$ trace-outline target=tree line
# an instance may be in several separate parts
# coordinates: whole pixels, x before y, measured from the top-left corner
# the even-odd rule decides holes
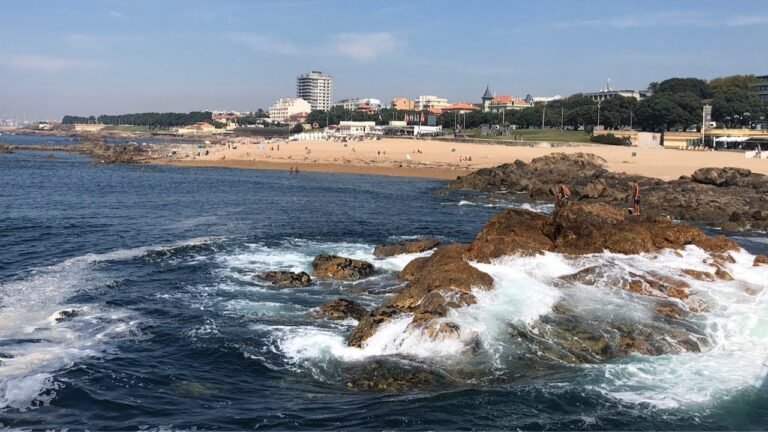
[[[91,116],[87,117],[83,116],[79,116],[65,115],[62,120],[62,124],[81,124],[86,123],[95,124],[144,126],[152,128],[164,128],[184,126],[200,122],[206,122],[214,124],[211,112],[204,112],[197,111],[188,113],[152,113],[154,112],[114,115],[109,115]]]

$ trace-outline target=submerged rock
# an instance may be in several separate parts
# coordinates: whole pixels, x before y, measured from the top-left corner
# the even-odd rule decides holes
[[[381,258],[402,254],[419,253],[436,248],[440,244],[437,240],[429,238],[420,238],[420,239],[404,241],[388,244],[380,244],[375,247],[374,252],[374,256]]]
[[[357,320],[361,320],[366,313],[365,308],[357,302],[342,298],[341,298],[327,302],[320,306],[316,313],[318,316],[330,319],[338,320],[350,318]]]
[[[281,287],[295,287],[308,286],[311,282],[311,276],[305,272],[298,272],[300,273],[285,271],[270,271],[259,275],[260,279],[271,282],[273,285]]]
[[[353,259],[327,254],[322,254],[315,257],[312,263],[313,269],[313,276],[325,278],[332,278],[346,280],[358,280],[370,276],[374,273],[374,269],[373,265],[365,261]]]
[[[760,254],[755,257],[755,258],[753,262],[753,266],[766,265],[768,265],[768,256]]]

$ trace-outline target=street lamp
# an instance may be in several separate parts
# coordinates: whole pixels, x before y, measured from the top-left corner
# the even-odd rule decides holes
[[[745,125],[749,130],[751,127],[750,122],[749,120],[751,116],[751,113],[747,112],[746,111],[743,115],[743,117],[745,121]]]
[[[731,117],[729,116],[727,116],[723,119],[725,120],[727,124],[727,128],[730,128],[731,126]]]
[[[599,130],[600,124],[600,112],[601,104],[602,100],[598,100],[597,107],[598,105],[597,118],[597,127]]]

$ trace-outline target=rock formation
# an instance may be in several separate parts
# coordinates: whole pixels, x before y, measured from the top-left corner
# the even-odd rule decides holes
[[[487,262],[503,256],[537,254],[547,251],[575,255],[598,253],[605,251],[621,254],[653,253],[666,249],[680,249],[693,244],[710,253],[714,273],[684,269],[679,275],[704,280],[727,279],[731,276],[720,266],[729,260],[728,252],[740,249],[736,243],[722,236],[708,237],[695,227],[674,223],[664,216],[627,215],[625,211],[603,203],[576,203],[561,206],[552,216],[516,209],[502,210],[488,221],[471,244],[451,244],[438,247],[431,256],[412,260],[397,276],[408,283],[387,302],[364,316],[348,338],[348,345],[359,347],[384,324],[396,318],[410,316],[409,331],[417,331],[434,340],[459,338],[463,330],[448,318],[448,311],[477,303],[473,290],[486,290],[492,287],[493,279],[467,262]],[[691,314],[706,311],[706,304],[691,293],[689,284],[674,275],[650,274],[615,275],[614,269],[591,267],[560,279],[565,289],[577,284],[592,285],[607,289],[621,289],[648,297],[649,306],[658,319],[641,328],[623,321],[602,321],[597,325],[574,314],[567,302],[560,301],[551,313],[542,317],[531,327],[513,329],[513,336],[525,339],[548,357],[574,363],[600,361],[637,352],[650,355],[700,350],[708,344],[702,333],[680,323]]]
[[[315,257],[312,263],[313,269],[313,276],[324,278],[332,278],[344,280],[358,280],[370,276],[374,273],[374,269],[373,265],[365,261],[347,258],[333,255],[322,254]]]
[[[429,238],[421,238],[414,240],[402,241],[390,244],[380,244],[375,247],[374,252],[374,256],[381,258],[402,254],[415,253],[420,253],[435,248],[439,245],[439,241]]]
[[[270,271],[259,275],[259,278],[270,282],[274,285],[280,287],[291,287],[308,286],[311,282],[311,276],[305,272],[300,272],[298,273],[286,271]]]
[[[357,302],[342,298],[341,298],[324,303],[318,308],[316,315],[334,320],[352,318],[356,320],[361,320],[366,313],[365,308]]]
[[[654,178],[610,172],[602,166],[604,160],[592,154],[580,153],[570,154],[554,153],[549,155],[533,159],[529,165],[519,160],[513,163],[480,170],[452,181],[448,189],[468,189],[491,193],[526,192],[530,200],[554,200],[556,185],[561,182],[568,184],[572,194],[572,200],[582,202],[603,202],[619,207],[629,207],[632,190],[629,183],[637,181],[641,187],[642,212],[655,215],[666,215],[678,220],[701,222],[731,230],[746,229],[764,230],[768,228],[768,177],[741,168],[701,168],[690,176],[667,182]]]

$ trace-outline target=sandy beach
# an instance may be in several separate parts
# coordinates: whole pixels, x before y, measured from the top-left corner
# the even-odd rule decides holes
[[[176,153],[172,158],[158,157],[151,162],[177,165],[286,170],[296,166],[303,171],[313,171],[404,176],[451,179],[481,168],[492,167],[519,159],[527,162],[536,157],[556,152],[589,152],[603,157],[607,162],[607,168],[613,171],[649,176],[669,180],[693,173],[696,169],[704,167],[737,167],[746,168],[758,173],[768,174],[768,159],[746,159],[743,152],[729,151],[704,151],[625,147],[596,145],[578,145],[551,147],[512,146],[493,144],[459,143],[428,140],[398,139],[380,139],[345,143],[330,141],[309,141],[220,144],[209,145],[203,150],[191,145],[172,145]]]

